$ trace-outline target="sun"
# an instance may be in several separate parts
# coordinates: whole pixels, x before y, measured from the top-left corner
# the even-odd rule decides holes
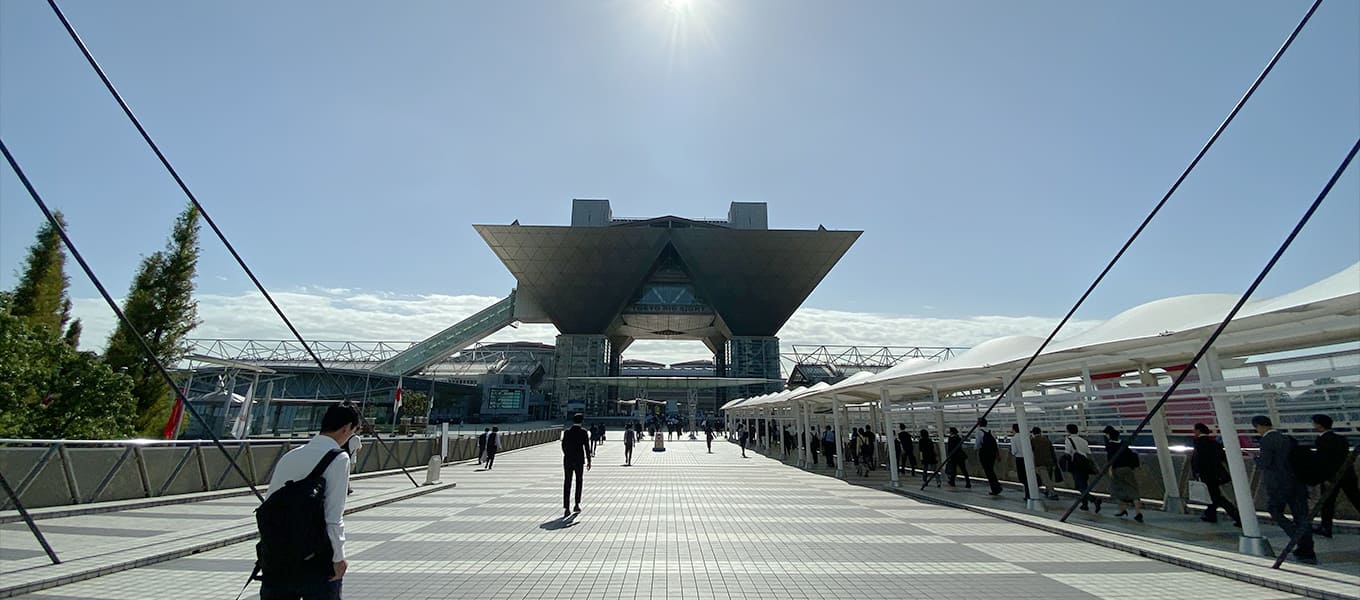
[[[693,8],[695,0],[662,0],[663,5],[670,11],[677,14],[685,14],[690,12]]]

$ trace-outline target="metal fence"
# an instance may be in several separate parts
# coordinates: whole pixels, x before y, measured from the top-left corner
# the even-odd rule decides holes
[[[246,487],[247,481],[232,468],[223,453],[206,440],[121,440],[99,441],[0,439],[0,473],[11,483],[26,509],[157,497]],[[438,436],[385,437],[381,443],[372,438],[362,438],[363,447],[354,460],[354,473],[385,471],[402,467],[425,467],[432,456],[440,455],[443,440]],[[267,485],[277,460],[289,451],[307,443],[308,438],[273,438],[223,441],[229,453],[256,486]],[[560,440],[561,427],[499,434],[503,452]],[[476,435],[458,436],[450,434],[445,462],[476,458],[477,444]],[[12,499],[4,497],[0,509],[14,509]]]

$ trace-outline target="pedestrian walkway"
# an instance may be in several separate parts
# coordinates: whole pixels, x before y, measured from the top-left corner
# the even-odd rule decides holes
[[[1185,514],[1167,514],[1154,505],[1145,506],[1146,521],[1142,523],[1114,516],[1118,507],[1108,502],[1101,512],[1075,511],[1067,523],[1059,523],[1058,519],[1075,498],[1075,492],[1064,489],[1061,500],[1048,500],[1044,511],[1027,509],[1019,484],[1008,484],[1001,496],[989,496],[985,479],[973,478],[973,489],[965,489],[963,477],[959,477],[954,488],[935,480],[923,490],[921,472],[900,475],[901,487],[891,489],[887,467],[881,467],[865,476],[856,475],[853,465],[847,465],[845,479],[847,483],[881,489],[944,506],[962,508],[1098,544],[1155,557],[1177,564],[1192,565],[1199,569],[1255,581],[1273,580],[1274,585],[1305,591],[1333,592],[1360,598],[1360,540],[1353,523],[1338,522],[1338,535],[1331,539],[1314,536],[1321,565],[1306,565],[1289,560],[1278,570],[1269,569],[1273,559],[1242,555],[1236,551],[1240,530],[1232,527],[1230,520],[1223,516],[1217,524],[1201,522],[1198,510]],[[1275,550],[1281,550],[1288,541],[1282,531],[1260,512],[1263,531]],[[830,476],[835,471],[823,463],[808,471]],[[792,456],[783,462],[792,465],[796,459]],[[777,446],[772,455],[782,457]]]
[[[901,598],[964,597],[1031,598],[1250,599],[1290,598],[1294,595],[1154,561],[973,512],[934,505],[792,468],[758,454],[744,460],[734,444],[714,443],[714,454],[707,454],[702,441],[670,441],[664,454],[639,445],[632,468],[622,466],[622,445],[614,440],[601,446],[592,471],[587,472],[582,514],[561,520],[560,450],[551,444],[502,455],[491,472],[464,465],[445,470],[445,480],[456,479],[459,486],[347,516],[351,564],[344,595],[351,598],[606,599],[641,598],[808,598],[863,597]],[[252,564],[253,545],[242,543],[189,557],[41,591],[26,597],[94,600],[234,597]]]

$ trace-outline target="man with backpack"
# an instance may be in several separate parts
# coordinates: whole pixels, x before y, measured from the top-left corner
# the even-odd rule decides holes
[[[995,471],[996,463],[1000,460],[999,447],[996,439],[987,427],[988,423],[985,418],[978,418],[975,432],[979,460],[990,487],[989,495],[1000,495],[1003,489]]]
[[[257,545],[257,569],[261,575],[261,600],[340,599],[343,577],[347,569],[343,515],[345,506],[350,459],[342,447],[357,431],[361,419],[353,406],[336,404],[329,407],[322,419],[321,432],[305,445],[289,452],[279,460],[274,469],[265,501],[256,511],[261,540]]]
[[[1252,425],[1261,437],[1259,444],[1258,469],[1262,473],[1267,495],[1267,511],[1286,534],[1292,537],[1302,527],[1302,531],[1293,555],[1303,563],[1316,563],[1311,525],[1306,521],[1309,513],[1307,487],[1296,474],[1294,462],[1307,462],[1306,455],[1301,461],[1298,457],[1298,443],[1294,438],[1274,428],[1272,420],[1265,415],[1256,415],[1251,420]],[[1284,510],[1287,505],[1292,515],[1292,520],[1286,518]]]

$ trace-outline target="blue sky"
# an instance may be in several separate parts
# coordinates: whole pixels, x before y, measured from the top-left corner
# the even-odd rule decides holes
[[[865,234],[805,305],[825,312],[952,321],[991,317],[1051,319],[1062,315],[1210,134],[1307,8],[1306,2],[852,2],[694,0],[678,12],[663,1],[531,2],[66,2],[64,9],[150,130],[268,287],[292,294],[301,313],[310,293],[351,305],[359,298],[503,297],[514,281],[469,225],[475,223],[566,224],[572,197],[610,198],[616,215],[722,217],[730,201],[768,201],[772,227],[864,229]],[[1360,133],[1360,2],[1328,1],[1217,146],[1078,317],[1098,321],[1144,301],[1182,293],[1242,291]],[[41,0],[0,2],[0,133],[49,202],[65,211],[76,239],[109,287],[123,292],[140,257],[161,247],[183,198],[130,127]],[[1360,259],[1360,165],[1354,165],[1261,293],[1271,296],[1323,278]],[[10,288],[40,217],[7,168],[0,175],[0,287]],[[198,290],[207,298],[238,298],[252,289],[225,251],[205,234]],[[328,334],[410,339],[419,331],[344,330],[343,314]],[[898,343],[950,342],[944,330],[904,330]],[[206,311],[205,332],[255,335]],[[94,290],[73,272],[73,295],[92,299]],[[82,316],[101,321],[96,304],[80,302]]]

